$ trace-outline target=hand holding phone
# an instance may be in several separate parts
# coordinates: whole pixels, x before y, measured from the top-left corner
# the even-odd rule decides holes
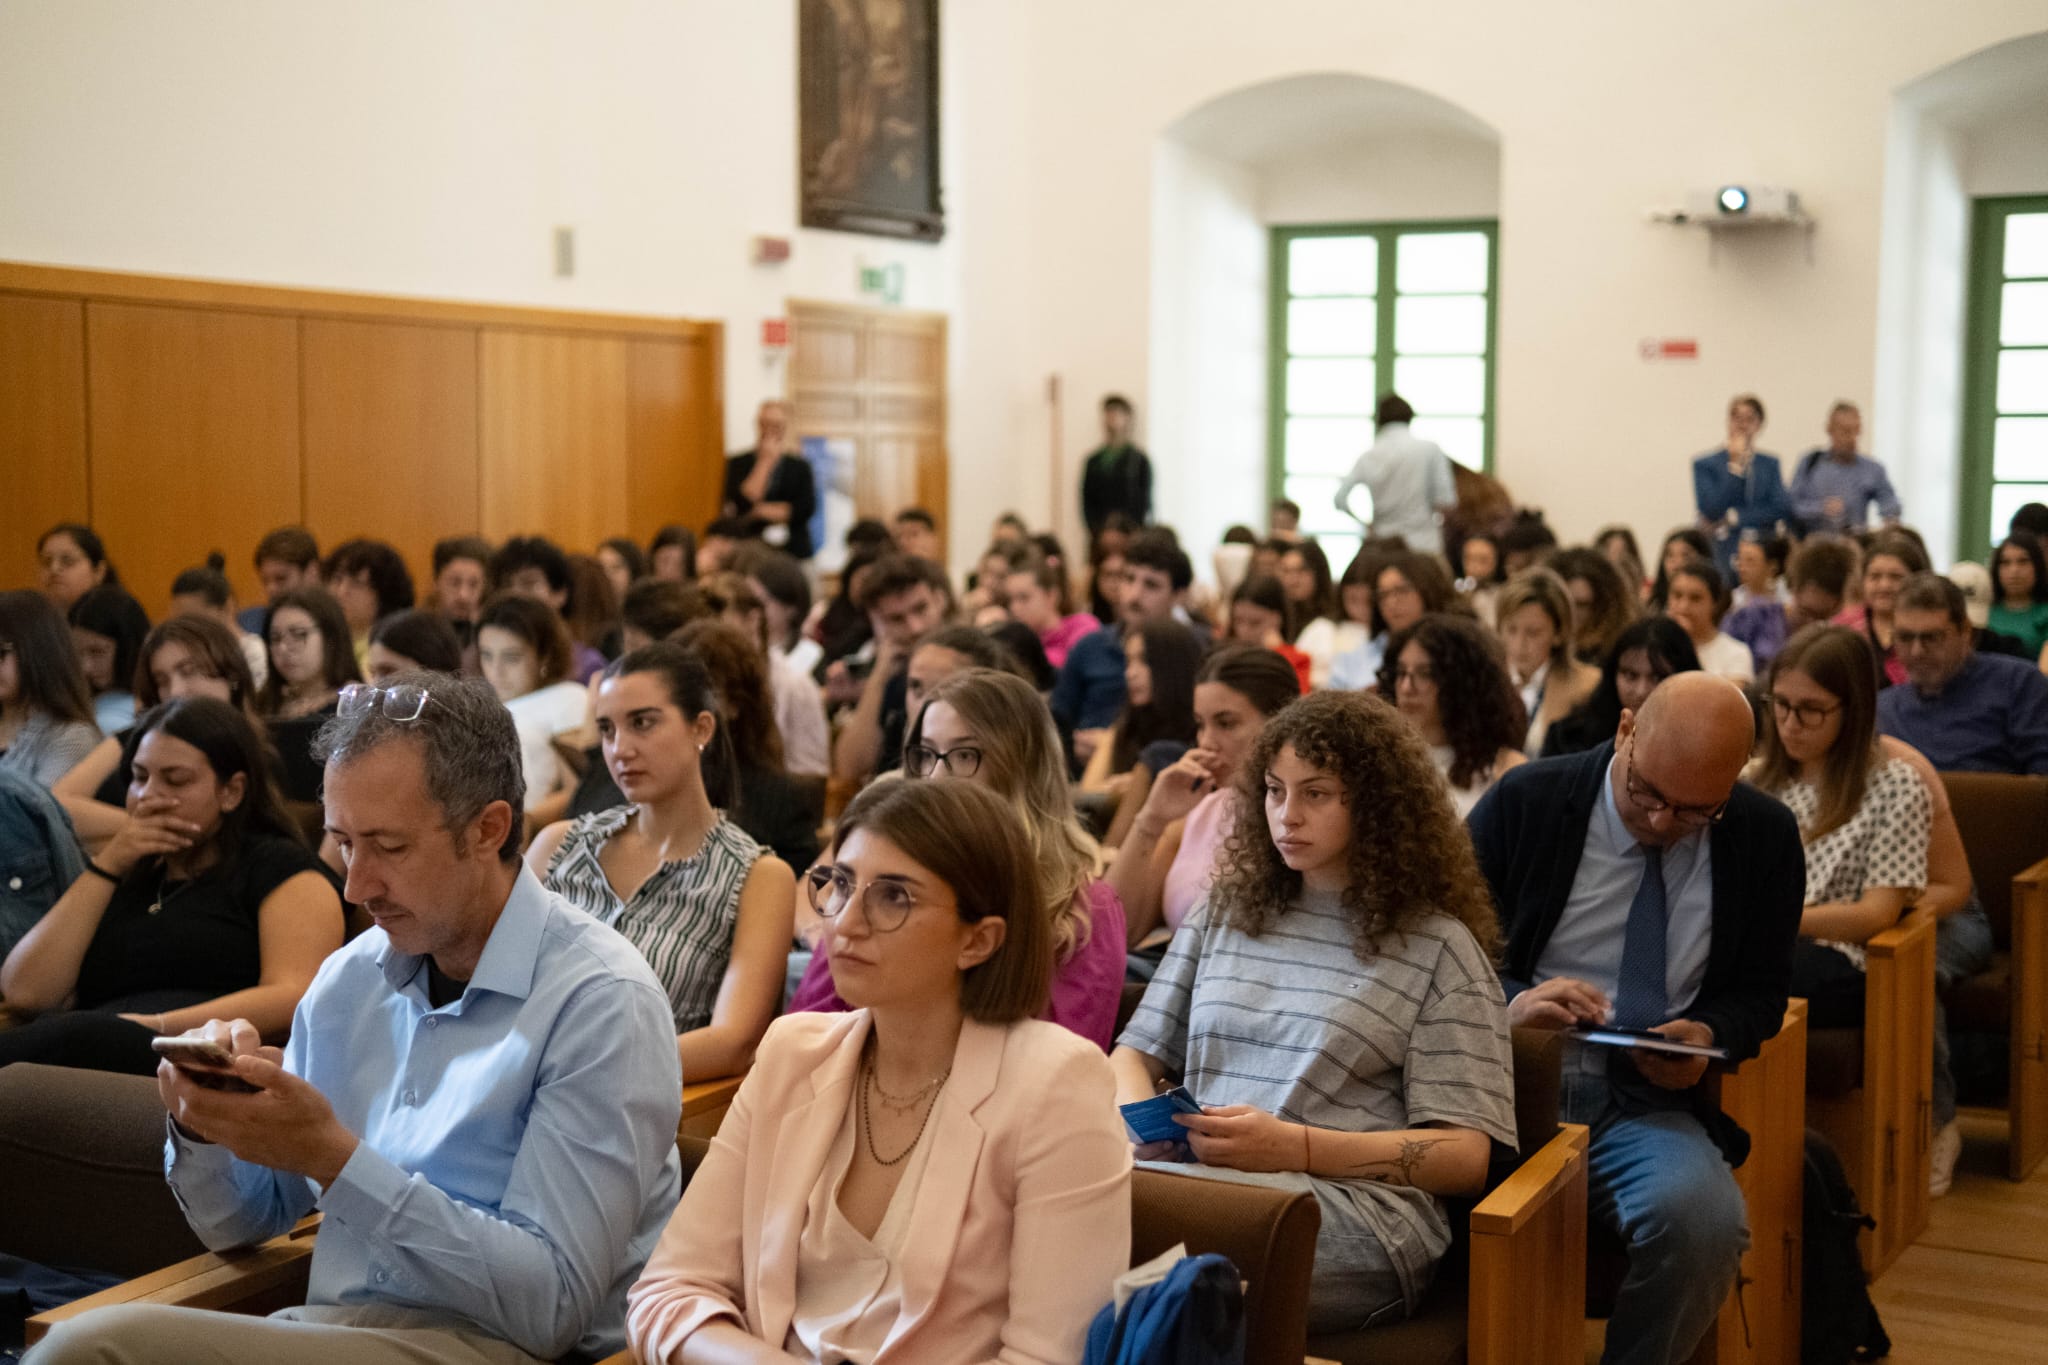
[[[232,1055],[224,1045],[211,1039],[195,1035],[154,1037],[151,1045],[154,1052],[170,1061],[187,1078],[202,1087],[230,1092],[254,1093],[259,1089],[234,1073]]]

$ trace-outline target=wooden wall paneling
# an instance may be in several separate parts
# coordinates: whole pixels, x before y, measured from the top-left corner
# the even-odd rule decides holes
[[[0,589],[37,587],[39,579],[34,540],[59,521],[86,520],[90,516],[87,448],[83,305],[75,300],[0,295]]]
[[[792,343],[790,378],[793,389],[799,390],[821,385],[858,384],[867,373],[866,338],[869,322],[864,312],[811,305],[791,305]]]
[[[390,541],[408,560],[422,601],[431,588],[431,545],[441,537],[474,532],[479,526],[478,329],[313,318],[301,324],[302,399],[304,406],[304,506],[306,523],[325,548],[357,535]]]
[[[724,452],[692,416],[715,400],[715,371],[701,342],[634,339],[628,345],[628,519],[615,530],[646,545],[663,526],[678,522],[698,531],[719,513]],[[713,435],[722,429],[722,419],[708,429]]]
[[[91,302],[85,306],[93,521],[132,590],[154,618],[166,609],[171,578],[218,548],[243,601],[262,600],[249,555],[262,533],[302,516],[298,328],[295,319],[194,307]]]
[[[629,349],[624,338],[485,328],[481,341],[480,429],[482,534],[496,541],[520,533],[545,532],[572,551],[588,551],[606,536],[623,533],[629,525]]]

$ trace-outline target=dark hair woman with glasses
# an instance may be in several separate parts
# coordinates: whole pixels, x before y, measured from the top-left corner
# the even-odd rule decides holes
[[[1894,925],[1927,885],[1933,799],[1909,761],[1884,754],[1876,735],[1878,685],[1873,657],[1860,633],[1846,627],[1814,625],[1795,633],[1773,661],[1764,709],[1761,751],[1748,774],[1753,784],[1784,802],[1797,818],[1806,854],[1806,902],[1794,955],[1790,991],[1809,998],[1815,1027],[1860,1026],[1864,1012],[1864,943]]]
[[[538,834],[527,854],[528,865],[549,888],[634,941],[669,992],[684,1075],[693,1082],[745,1071],[780,1003],[790,938],[791,870],[728,817],[737,794],[731,729],[721,712],[711,673],[700,654],[676,642],[658,642],[628,653],[605,669],[596,681],[594,707],[604,760],[626,803],[551,825]]]
[[[151,1036],[185,1031],[217,1018],[247,1018],[271,1041],[282,1040],[300,998],[325,957],[342,944],[344,924],[340,895],[281,807],[268,775],[268,757],[260,732],[242,710],[211,697],[192,697],[153,708],[138,724],[129,752],[127,819],[66,892],[0,965],[0,991],[10,1007],[39,1016],[28,1026],[0,1031],[0,1065],[23,1061],[143,1074],[156,1071]]]
[[[1011,803],[1021,816],[1040,874],[1046,922],[1050,927],[1055,965],[1049,1004],[1041,1017],[1064,1026],[1106,1050],[1111,1038],[1123,980],[1126,931],[1122,906],[1112,886],[1094,876],[1099,851],[1076,817],[1057,732],[1046,704],[1027,680],[989,669],[969,669],[934,685],[909,729],[903,758],[907,779],[984,787]],[[791,1010],[844,1009],[830,973],[827,945],[821,943],[790,1003]]]
[[[1508,676],[1498,640],[1475,620],[1433,613],[1390,638],[1377,685],[1378,696],[1394,705],[1430,746],[1431,757],[1444,774],[1453,806],[1463,818],[1503,773],[1527,760],[1519,748],[1527,727],[1522,704]]]
[[[42,595],[26,591],[0,592],[0,764],[46,787],[56,782],[95,747],[102,737],[93,716],[90,693],[62,614]]]
[[[840,818],[829,860],[813,873],[814,900],[835,925],[828,946],[851,1009],[839,1014],[793,1013],[770,1026],[734,1106],[629,1297],[627,1332],[636,1359],[670,1365],[693,1360],[1073,1361],[1082,1358],[1089,1325],[1130,1256],[1129,1158],[1115,1110],[1108,1064],[1097,1048],[1033,1018],[1045,1001],[1053,956],[1031,841],[1014,804],[972,784],[888,780],[867,788]]]

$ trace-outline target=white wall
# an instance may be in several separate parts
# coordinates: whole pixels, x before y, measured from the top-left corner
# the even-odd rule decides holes
[[[1259,214],[1260,181],[1254,172],[1164,138],[1154,148],[1152,176],[1150,415],[1144,437],[1154,447],[1174,452],[1172,470],[1156,482],[1154,516],[1178,528],[1202,576],[1208,578],[1207,551],[1231,522],[1263,526],[1267,402],[1268,238]]]
[[[796,228],[795,4],[646,0],[567,5],[538,0],[179,1],[9,0],[0,15],[0,258],[252,281],[528,304],[688,315],[727,323],[727,435],[736,446],[749,439],[754,403],[781,388],[780,367],[763,361],[759,325],[793,297],[857,303],[860,264],[904,266],[907,308],[956,309],[961,233],[936,246]],[[946,183],[962,185],[962,142],[991,114],[943,84]],[[754,234],[793,236],[793,260],[775,268],[749,264]],[[577,229],[577,274],[552,277],[552,232],[558,224]],[[955,67],[962,36],[942,27],[943,57]]]
[[[1268,224],[1287,225],[1344,222],[1377,222],[1496,217],[1499,210],[1500,148],[1481,138],[1444,133],[1420,133],[1399,138],[1370,138],[1269,161],[1259,167],[1261,215]]]

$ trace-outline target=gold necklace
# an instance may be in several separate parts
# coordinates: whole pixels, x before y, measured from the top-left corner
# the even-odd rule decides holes
[[[147,914],[157,916],[169,901],[189,888],[192,883],[191,879],[186,880],[177,889],[166,894],[165,889],[168,883],[168,869],[166,866],[160,874],[158,894],[147,908]]]
[[[860,1116],[864,1139],[870,1157],[880,1165],[887,1167],[898,1165],[914,1151],[921,1139],[935,1105],[936,1095],[950,1076],[950,1069],[909,1098],[888,1095],[876,1079],[873,1063],[870,1058],[863,1061],[861,1090],[859,1098]],[[904,1114],[930,1097],[931,1102],[926,1107],[917,1132],[909,1145],[892,1158],[883,1158],[875,1146],[871,1123],[871,1092],[880,1093],[886,1107]]]

